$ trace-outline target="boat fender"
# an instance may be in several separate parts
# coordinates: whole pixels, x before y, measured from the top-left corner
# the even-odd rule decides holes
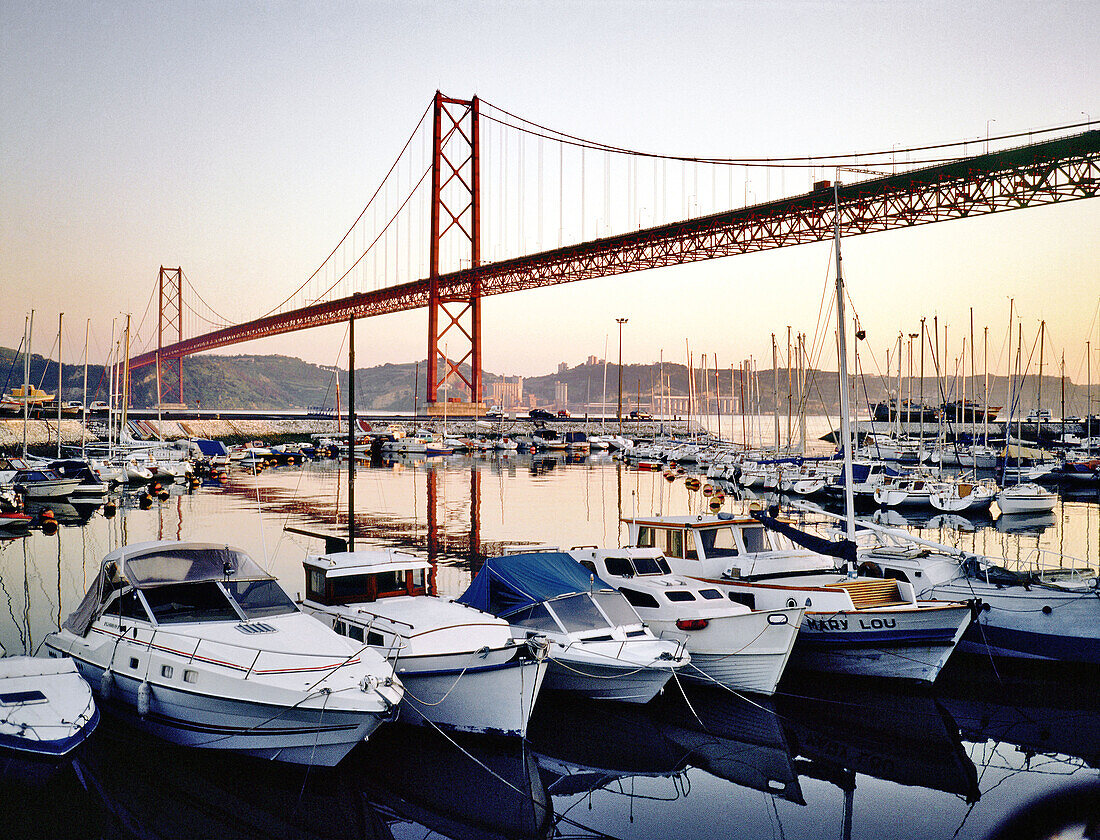
[[[871,561],[864,561],[857,566],[857,571],[860,576],[868,577],[883,578],[883,573],[882,569],[878,564]]]
[[[149,714],[151,702],[151,686],[147,681],[143,681],[139,686],[137,694],[137,707],[139,715],[143,718]]]
[[[113,672],[106,668],[101,676],[99,684],[99,691],[100,697],[104,700],[110,699],[113,690],[114,678]]]

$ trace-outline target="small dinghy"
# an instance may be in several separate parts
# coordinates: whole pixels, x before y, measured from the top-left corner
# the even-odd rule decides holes
[[[23,757],[60,758],[66,756],[89,736],[98,724],[99,716],[90,688],[78,672],[72,660],[23,656],[0,658],[0,749]]]

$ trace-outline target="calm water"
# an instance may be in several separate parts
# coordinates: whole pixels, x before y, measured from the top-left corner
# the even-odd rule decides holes
[[[648,707],[540,699],[527,743],[478,738],[449,739],[429,730],[385,726],[335,771],[301,769],[171,747],[106,720],[75,761],[47,780],[27,778],[23,768],[7,766],[0,801],[8,836],[112,838],[147,837],[523,837],[982,838],[1020,805],[1045,792],[1100,777],[1100,677],[1041,669],[997,669],[974,659],[953,661],[932,690],[789,675],[775,698],[739,697],[724,691],[692,691],[686,703],[674,686]],[[441,593],[457,596],[485,555],[514,544],[615,545],[626,535],[618,520],[634,512],[700,513],[707,500],[656,473],[634,471],[599,455],[573,464],[560,457],[514,456],[410,462],[359,469],[355,490],[358,545],[401,546],[436,559]],[[319,540],[287,533],[285,525],[342,533],[346,528],[347,486],[335,463],[319,463],[241,476],[188,493],[177,487],[170,499],[143,511],[126,495],[115,518],[55,505],[65,526],[55,535],[0,542],[0,638],[8,652],[34,651],[82,597],[104,553],[121,544],[156,538],[225,541],[261,557],[292,594],[302,591],[302,555],[323,548]],[[1050,517],[1030,521],[917,519],[923,534],[993,554],[1025,559],[1038,548],[1062,551],[1095,568],[1100,562],[1100,506],[1095,492],[1065,499]]]

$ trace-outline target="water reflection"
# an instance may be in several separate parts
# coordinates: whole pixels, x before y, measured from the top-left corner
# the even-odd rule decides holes
[[[308,772],[170,747],[108,724],[97,733],[77,762],[37,790],[14,768],[0,804],[53,837],[240,836],[351,837],[535,837],[596,832],[629,837],[726,836],[845,837],[983,837],[1022,801],[1082,776],[1096,778],[1100,759],[1100,677],[1051,671],[990,668],[987,661],[953,659],[931,692],[866,682],[785,679],[776,698],[741,697],[719,690],[692,690],[684,700],[674,686],[646,708],[540,697],[531,725],[530,744],[440,738],[429,730],[385,726],[334,772]],[[616,545],[623,535],[619,519],[633,512],[701,513],[710,501],[653,471],[634,470],[617,461],[512,455],[365,463],[356,478],[356,530],[363,545],[407,548],[434,561],[442,595],[460,594],[484,557],[516,544]],[[36,529],[26,539],[0,542],[0,638],[10,653],[33,651],[81,599],[104,554],[120,545],[150,539],[199,539],[236,544],[262,561],[292,593],[302,590],[302,556],[320,545],[283,531],[287,524],[339,534],[347,532],[347,475],[336,461],[232,475],[196,489],[170,486],[170,497],[143,510],[139,491],[113,496],[117,515],[63,511],[63,526],[51,537]],[[1100,546],[1100,509],[1093,493],[1064,499],[1052,517],[1007,530],[987,519],[926,518],[920,524],[922,535],[985,553],[1027,559],[1037,547],[1061,550],[1095,567]],[[723,509],[736,509],[733,487]]]

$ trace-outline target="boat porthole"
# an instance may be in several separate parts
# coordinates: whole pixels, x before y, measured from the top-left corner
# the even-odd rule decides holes
[[[788,598],[786,604],[787,608],[793,608],[797,606],[796,601],[792,598]]]
[[[812,606],[812,600],[808,597],[805,602],[805,606],[808,608]]]
[[[1045,615],[1049,615],[1052,613],[1052,609],[1049,605],[1045,605],[1042,609],[1043,614]]]
[[[139,664],[137,658],[130,658],[129,664],[132,669],[137,669]]]

